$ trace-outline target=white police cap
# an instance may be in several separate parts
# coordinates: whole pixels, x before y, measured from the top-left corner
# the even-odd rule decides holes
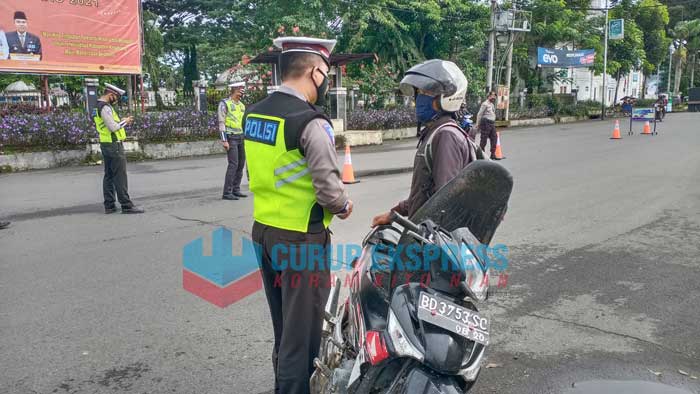
[[[322,39],[310,37],[279,37],[273,40],[273,44],[277,47],[282,49],[282,53],[300,52],[313,53],[319,55],[328,63],[330,62],[330,56],[336,44],[337,40]]]
[[[105,83],[105,91],[111,93],[113,93],[119,96],[123,96],[126,92],[124,90],[117,87],[111,84],[107,83]]]

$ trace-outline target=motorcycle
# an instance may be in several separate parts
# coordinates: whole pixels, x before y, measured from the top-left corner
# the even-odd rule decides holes
[[[483,253],[483,246],[488,244],[505,212],[512,185],[510,174],[498,164],[479,160],[467,166],[462,173],[441,189],[411,219],[392,212],[392,223],[372,229],[362,242],[362,253],[353,263],[348,279],[349,295],[343,303],[339,303],[340,279],[336,277],[326,305],[320,352],[314,362],[316,369],[311,378],[311,393],[316,394],[463,394],[470,390],[479,375],[486,348],[490,340],[490,320],[481,314],[476,306],[488,298],[488,256]],[[480,190],[493,199],[485,210],[483,200],[476,202],[471,197]],[[451,210],[469,211],[479,207],[479,211],[461,215],[444,215]],[[457,206],[442,209],[446,198]],[[470,193],[463,192],[472,185]]]
[[[467,112],[465,112],[460,116],[459,120],[460,126],[474,141],[476,133],[476,130],[473,130],[474,124],[473,126],[474,121],[472,119],[473,115]]]

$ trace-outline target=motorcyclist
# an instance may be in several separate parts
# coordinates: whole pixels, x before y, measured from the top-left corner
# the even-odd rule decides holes
[[[656,121],[662,122],[666,114],[666,109],[667,101],[664,95],[663,94],[659,94],[657,99],[654,105],[656,110],[655,115]]]
[[[438,190],[452,179],[468,164],[475,159],[477,154],[482,155],[481,151],[471,142],[466,132],[460,128],[456,120],[456,113],[460,108],[467,91],[468,81],[460,69],[453,62],[437,59],[433,59],[421,63],[409,69],[400,83],[400,89],[404,95],[414,95],[416,102],[416,114],[420,129],[418,133],[419,141],[416,155],[414,161],[412,181],[409,198],[398,203],[392,210],[402,215],[410,216]],[[390,224],[390,211],[373,217],[372,226]]]

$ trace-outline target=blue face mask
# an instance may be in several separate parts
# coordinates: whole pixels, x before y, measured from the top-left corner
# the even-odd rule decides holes
[[[416,116],[419,123],[423,124],[433,119],[439,112],[435,111],[432,105],[434,97],[421,94],[416,95]]]

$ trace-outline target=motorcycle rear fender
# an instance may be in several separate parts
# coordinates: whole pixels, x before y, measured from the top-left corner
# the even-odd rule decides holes
[[[405,378],[404,383],[387,394],[465,394],[460,383],[459,377],[455,376],[442,375],[432,371],[424,366],[416,364],[416,367],[403,372],[404,376],[397,376],[395,381],[400,381]]]

